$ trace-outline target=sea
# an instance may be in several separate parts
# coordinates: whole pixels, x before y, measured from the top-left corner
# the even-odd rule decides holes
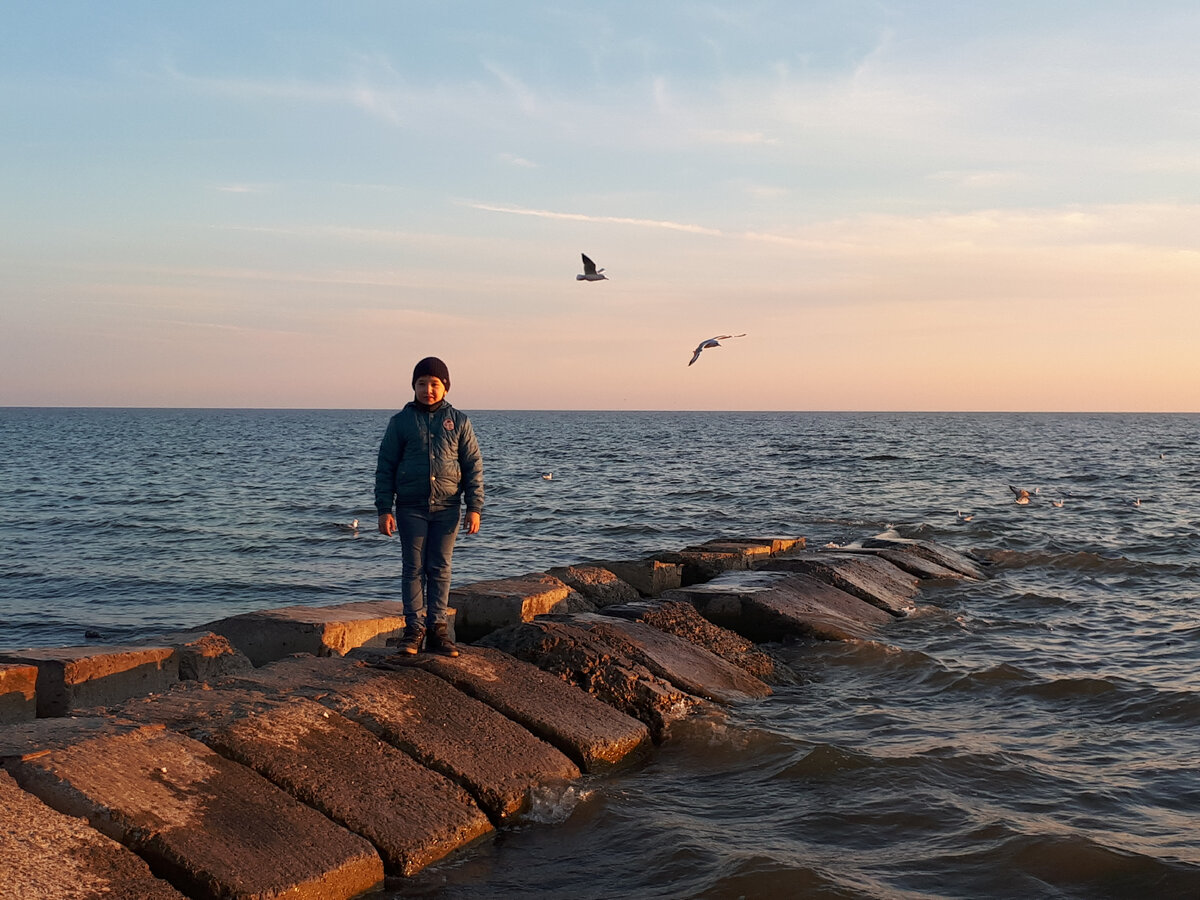
[[[484,455],[487,502],[480,534],[460,536],[453,561],[458,585],[593,560],[634,558],[719,537],[804,536],[810,548],[850,543],[884,531],[941,542],[984,561],[987,580],[926,582],[915,613],[856,643],[795,641],[767,645],[789,674],[770,697],[685,721],[642,764],[539,796],[530,817],[377,894],[378,898],[1200,898],[1200,415],[1119,414],[491,411],[469,412]],[[376,532],[372,492],[377,447],[391,410],[0,409],[0,648],[123,642],[268,607],[398,598],[399,544]],[[1016,505],[1010,485],[1034,492],[1029,505]]]

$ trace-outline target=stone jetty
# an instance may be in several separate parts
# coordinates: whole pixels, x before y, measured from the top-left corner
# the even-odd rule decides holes
[[[787,675],[769,652],[771,644],[789,640],[879,639],[889,623],[915,610],[925,581],[986,577],[978,562],[946,546],[883,535],[846,547],[808,550],[803,538],[726,538],[633,560],[599,561],[455,587],[451,600],[461,656],[399,657],[390,648],[405,626],[400,603],[374,601],[268,610],[227,618],[190,631],[135,643],[0,652],[0,900],[91,898],[349,898],[404,878],[567,796],[577,781],[640,764],[682,718],[765,697]]]

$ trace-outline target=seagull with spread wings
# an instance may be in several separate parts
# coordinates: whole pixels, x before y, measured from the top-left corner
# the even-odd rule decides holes
[[[1028,505],[1033,496],[1040,494],[1040,487],[1034,489],[1032,492],[1028,490],[1009,485],[1009,489],[1014,493],[1015,500],[1013,501],[1018,505]]]
[[[575,275],[578,281],[590,281],[607,280],[607,276],[603,274],[604,268],[597,268],[595,263],[585,254],[581,254],[584,269],[584,273]]]
[[[729,334],[719,335],[708,339],[701,342],[695,349],[692,357],[688,364],[690,366],[696,362],[704,349],[712,348],[721,346],[720,341],[739,337],[746,336],[746,332],[739,334]]]

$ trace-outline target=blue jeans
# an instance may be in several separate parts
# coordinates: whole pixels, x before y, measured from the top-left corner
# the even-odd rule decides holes
[[[451,559],[459,523],[460,508],[457,504],[446,509],[433,511],[420,507],[398,507],[396,511],[397,530],[402,546],[402,597],[406,627],[430,627],[447,622],[451,572]]]

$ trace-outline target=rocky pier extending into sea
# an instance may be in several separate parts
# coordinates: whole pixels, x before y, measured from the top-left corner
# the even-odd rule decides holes
[[[923,580],[985,577],[974,560],[939,544],[881,536],[851,547],[807,551],[803,538],[725,539],[637,560],[601,562],[456,587],[451,596],[461,656],[400,658],[387,647],[404,629],[400,603],[369,601],[260,611],[145,643],[0,652],[0,898],[348,898],[411,874],[528,813],[537,798],[561,795],[580,776],[638,764],[681,718],[767,695],[780,674],[762,644],[791,639],[848,640],[879,637],[889,622],[914,610]]]

